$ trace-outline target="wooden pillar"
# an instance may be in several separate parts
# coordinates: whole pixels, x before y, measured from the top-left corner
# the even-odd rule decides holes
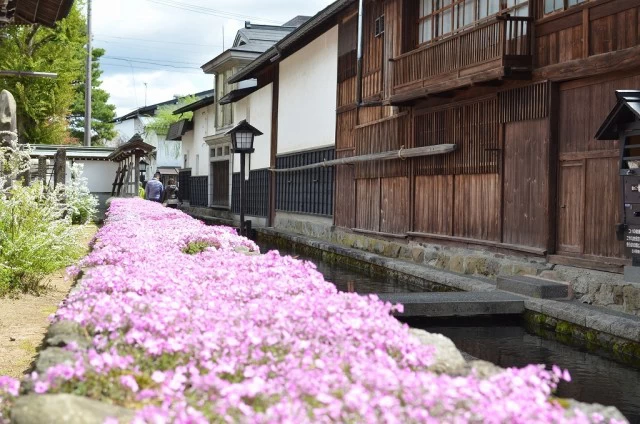
[[[54,187],[60,184],[64,184],[66,177],[66,149],[59,149],[56,153],[54,160]]]
[[[270,166],[271,169],[276,169],[277,165],[278,135],[278,122],[279,100],[279,64],[275,65],[272,89],[272,119],[271,123]],[[267,225],[271,227],[275,226],[276,210],[277,177],[275,172],[269,172],[269,195],[268,220]]]
[[[140,181],[140,169],[139,164],[141,156],[141,153],[137,150],[134,157],[135,158],[134,171],[135,175],[134,178],[135,184],[133,192],[133,197],[137,197],[138,191],[139,191]]]
[[[42,181],[46,183],[47,169],[47,158],[44,156],[39,156],[38,159],[38,173],[37,178]]]

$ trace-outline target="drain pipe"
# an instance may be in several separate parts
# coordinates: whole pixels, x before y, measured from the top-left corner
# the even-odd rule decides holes
[[[361,106],[362,104],[363,62],[363,8],[364,0],[359,0],[358,19],[357,52],[357,64],[356,87],[356,106]]]

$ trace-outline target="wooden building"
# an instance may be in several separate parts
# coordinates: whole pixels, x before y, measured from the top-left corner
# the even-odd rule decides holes
[[[445,244],[480,246],[547,257],[551,262],[617,271],[627,261],[622,243],[616,240],[615,224],[619,222],[621,182],[618,175],[619,147],[617,141],[603,142],[594,139],[598,127],[616,102],[614,90],[640,88],[640,0],[364,0],[362,75],[357,72],[357,13],[348,16],[340,23],[340,40],[336,156],[341,157],[444,143],[455,143],[459,149],[451,155],[338,167],[334,225],[368,233]]]
[[[285,59],[338,26],[335,159],[441,144],[456,144],[456,152],[444,155],[335,166],[332,213],[334,226],[375,236],[436,244],[472,247],[544,258],[552,262],[618,272],[628,261],[621,242],[616,239],[615,226],[620,220],[619,142],[595,141],[596,130],[616,102],[615,89],[638,89],[640,78],[640,0],[363,0],[361,62],[358,57],[359,1],[338,0],[233,77],[231,83],[254,77],[261,84],[283,85],[277,73]],[[279,151],[279,105],[274,94],[272,141],[275,151]],[[271,208],[276,215],[287,190],[279,181],[272,192]],[[278,168],[294,166],[272,157],[272,166]],[[324,156],[299,162],[304,165],[328,159]],[[289,182],[305,175],[303,171],[285,179]]]

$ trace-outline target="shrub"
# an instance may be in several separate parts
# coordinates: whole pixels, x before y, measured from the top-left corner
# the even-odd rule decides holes
[[[63,187],[64,196],[59,200],[66,205],[68,213],[71,214],[73,224],[85,224],[94,218],[96,214],[98,202],[97,198],[90,193],[86,178],[82,175],[84,166],[81,164],[74,164],[71,169],[71,182]]]
[[[83,249],[76,243],[81,229],[71,226],[71,216],[65,217],[65,208],[58,203],[56,194],[48,193],[45,186],[40,181],[25,187],[15,182],[6,198],[0,200],[0,296],[12,291],[39,292],[41,279],[47,274],[69,265],[81,256]]]
[[[29,292],[37,292],[41,289],[40,281],[47,274],[68,265],[81,256],[83,248],[77,245],[77,239],[81,229],[71,227],[72,218],[67,205],[60,204],[60,190],[52,192],[41,182],[35,182],[27,188],[16,180],[17,176],[29,168],[30,154],[28,146],[19,146],[14,139],[0,146],[0,157],[3,158],[0,173],[0,296],[16,291]],[[79,199],[84,195],[74,186],[70,193],[80,192]]]

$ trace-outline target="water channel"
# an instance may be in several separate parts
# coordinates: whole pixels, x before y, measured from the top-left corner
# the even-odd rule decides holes
[[[571,398],[584,402],[615,406],[633,423],[640,423],[640,370],[578,347],[569,346],[556,340],[552,334],[536,335],[531,329],[527,329],[522,319],[476,319],[472,320],[453,319],[441,320],[428,319],[407,321],[409,325],[435,333],[441,333],[452,339],[459,349],[474,357],[491,362],[503,367],[521,367],[531,363],[551,365],[555,364],[570,371],[573,381],[569,383],[561,383],[556,396],[564,398]],[[327,281],[333,282],[340,291],[355,292],[362,294],[400,292],[420,292],[420,288],[409,283],[369,274],[346,266],[327,263],[302,254],[268,245],[260,245],[262,253],[275,248],[283,255],[287,254],[314,262]]]

